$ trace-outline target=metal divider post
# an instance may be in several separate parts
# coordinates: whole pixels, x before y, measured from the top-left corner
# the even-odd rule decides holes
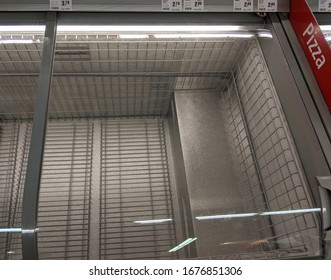
[[[38,90],[34,114],[31,141],[27,166],[26,177],[24,188],[22,214],[22,249],[23,259],[38,259],[37,233],[36,232],[37,226],[38,204],[43,156],[47,119],[50,90],[53,68],[54,54],[56,38],[57,13],[51,12],[47,14],[46,27],[43,48],[38,86]]]

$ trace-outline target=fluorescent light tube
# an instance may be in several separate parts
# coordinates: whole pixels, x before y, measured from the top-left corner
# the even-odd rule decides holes
[[[31,44],[35,42],[32,40],[27,40],[21,39],[23,40],[0,40],[0,44]]]
[[[22,228],[0,228],[0,233],[20,233],[22,232]]]
[[[247,217],[260,216],[276,215],[295,214],[307,213],[316,212],[320,212],[322,208],[309,208],[307,209],[285,210],[276,211],[272,211],[256,213],[249,213],[229,214],[220,215],[204,216],[199,216],[195,218],[198,220],[205,220],[220,219],[239,218]]]
[[[141,224],[155,224],[169,222],[173,220],[171,219],[158,219],[156,220],[148,220],[134,221],[134,223]]]
[[[136,25],[126,25],[122,26],[118,25],[59,25],[57,29],[60,32],[147,32],[207,32],[225,32],[238,31],[240,26],[220,25],[159,25],[140,25],[142,26]],[[0,25],[0,32],[45,32],[45,25]]]
[[[37,32],[44,32],[45,30],[45,26],[43,25],[31,25],[33,26],[25,25],[20,25],[10,26],[8,26],[4,25],[0,26],[0,32],[11,32],[13,33],[18,32],[16,33],[25,32],[32,32],[30,33]]]
[[[122,35],[118,35],[120,39],[148,39],[149,37],[148,35],[138,34],[124,34]]]
[[[239,214],[228,214],[220,215],[204,216],[200,216],[195,218],[198,220],[203,220],[220,219],[239,218],[244,217],[250,217],[255,216],[258,214],[256,213],[241,213]]]
[[[89,26],[81,25],[58,25],[58,32],[203,32],[208,31],[212,32],[229,31],[239,31],[239,26],[214,25],[210,26],[206,25],[185,25],[181,26],[181,25],[176,26],[166,25],[159,25],[161,26],[155,25],[148,26],[142,25],[143,26],[135,25],[131,26],[127,25],[128,26],[110,25],[87,25]]]
[[[154,37],[158,39],[175,38],[250,38],[254,36],[253,34],[155,34]]]
[[[320,25],[320,29],[323,31],[331,31],[331,25]]]
[[[259,213],[259,215],[263,216],[272,215],[276,215],[293,214],[309,213],[312,212],[320,212],[321,210],[321,208],[312,208],[310,209],[303,209],[291,210],[273,211]]]

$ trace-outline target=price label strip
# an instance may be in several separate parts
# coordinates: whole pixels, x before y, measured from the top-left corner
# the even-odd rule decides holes
[[[253,11],[253,0],[234,0],[234,11],[239,12],[248,12]]]
[[[331,0],[319,0],[319,6],[318,11],[321,12],[330,12],[331,10]]]
[[[184,0],[184,11],[203,11],[204,9],[204,0]]]
[[[55,11],[71,11],[72,9],[72,0],[50,0],[50,10]]]
[[[182,0],[161,0],[162,2],[162,10],[165,11],[182,11],[183,9]]]
[[[278,0],[258,0],[258,11],[261,12],[277,12],[278,2]]]

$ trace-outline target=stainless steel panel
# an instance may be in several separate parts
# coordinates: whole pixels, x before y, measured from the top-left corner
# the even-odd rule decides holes
[[[252,219],[213,218],[204,220],[198,219],[206,216],[257,213],[301,209],[313,209],[314,205],[311,200],[307,185],[301,169],[287,124],[260,51],[256,43],[252,41],[246,43],[245,50],[231,75],[232,77],[220,95],[212,91],[176,93],[177,112],[179,116],[179,121],[189,193],[194,220],[193,224],[197,240],[198,257],[230,258],[236,253],[236,258],[259,257],[265,253],[266,258],[273,254],[277,258],[300,256],[314,256],[319,254],[319,233],[317,219],[315,213],[288,214],[273,216],[262,215]]]
[[[236,242],[244,240],[256,240],[257,238],[248,231],[249,227],[247,221],[241,220],[233,222],[212,220],[208,221],[198,221],[195,217],[199,216],[226,213],[244,212],[245,208],[242,199],[240,199],[240,192],[234,168],[230,163],[231,153],[227,141],[225,128],[222,123],[222,118],[219,93],[197,92],[192,92],[189,91],[176,94],[176,99],[179,128],[181,137],[188,188],[188,193],[191,205],[195,237],[198,238],[196,242],[198,257],[208,257],[217,256],[222,254],[226,255],[238,250],[239,245],[223,246],[221,244],[226,243]]]

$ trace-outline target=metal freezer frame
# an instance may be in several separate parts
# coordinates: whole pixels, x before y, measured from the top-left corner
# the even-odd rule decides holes
[[[320,205],[318,189],[317,176],[328,176],[330,172],[330,165],[331,157],[329,124],[325,109],[316,108],[311,95],[312,90],[306,84],[308,74],[303,75],[295,60],[295,55],[289,45],[287,37],[289,32],[286,20],[280,20],[284,15],[271,14],[266,21],[266,27],[272,32],[273,40],[266,40],[259,37],[259,42],[283,108],[304,170],[316,204]],[[38,259],[36,236],[38,199],[42,160],[43,147],[46,127],[48,100],[50,89],[56,32],[56,21],[68,24],[78,24],[85,22],[111,23],[144,22],[146,14],[100,14],[54,13],[42,14],[37,13],[33,15],[26,15],[27,21],[46,19],[46,40],[44,45],[37,102],[33,125],[32,137],[23,204],[22,238],[24,259]],[[188,15],[166,14],[148,14],[147,23],[152,24],[156,21],[166,23],[171,18],[172,22],[196,24],[205,23],[221,24],[221,23],[242,25],[244,30],[247,26],[264,24],[263,19],[247,14],[214,14],[200,14],[192,18]],[[22,18],[22,14],[3,14],[0,22],[15,22],[14,18]],[[320,107],[324,107],[320,100]]]

